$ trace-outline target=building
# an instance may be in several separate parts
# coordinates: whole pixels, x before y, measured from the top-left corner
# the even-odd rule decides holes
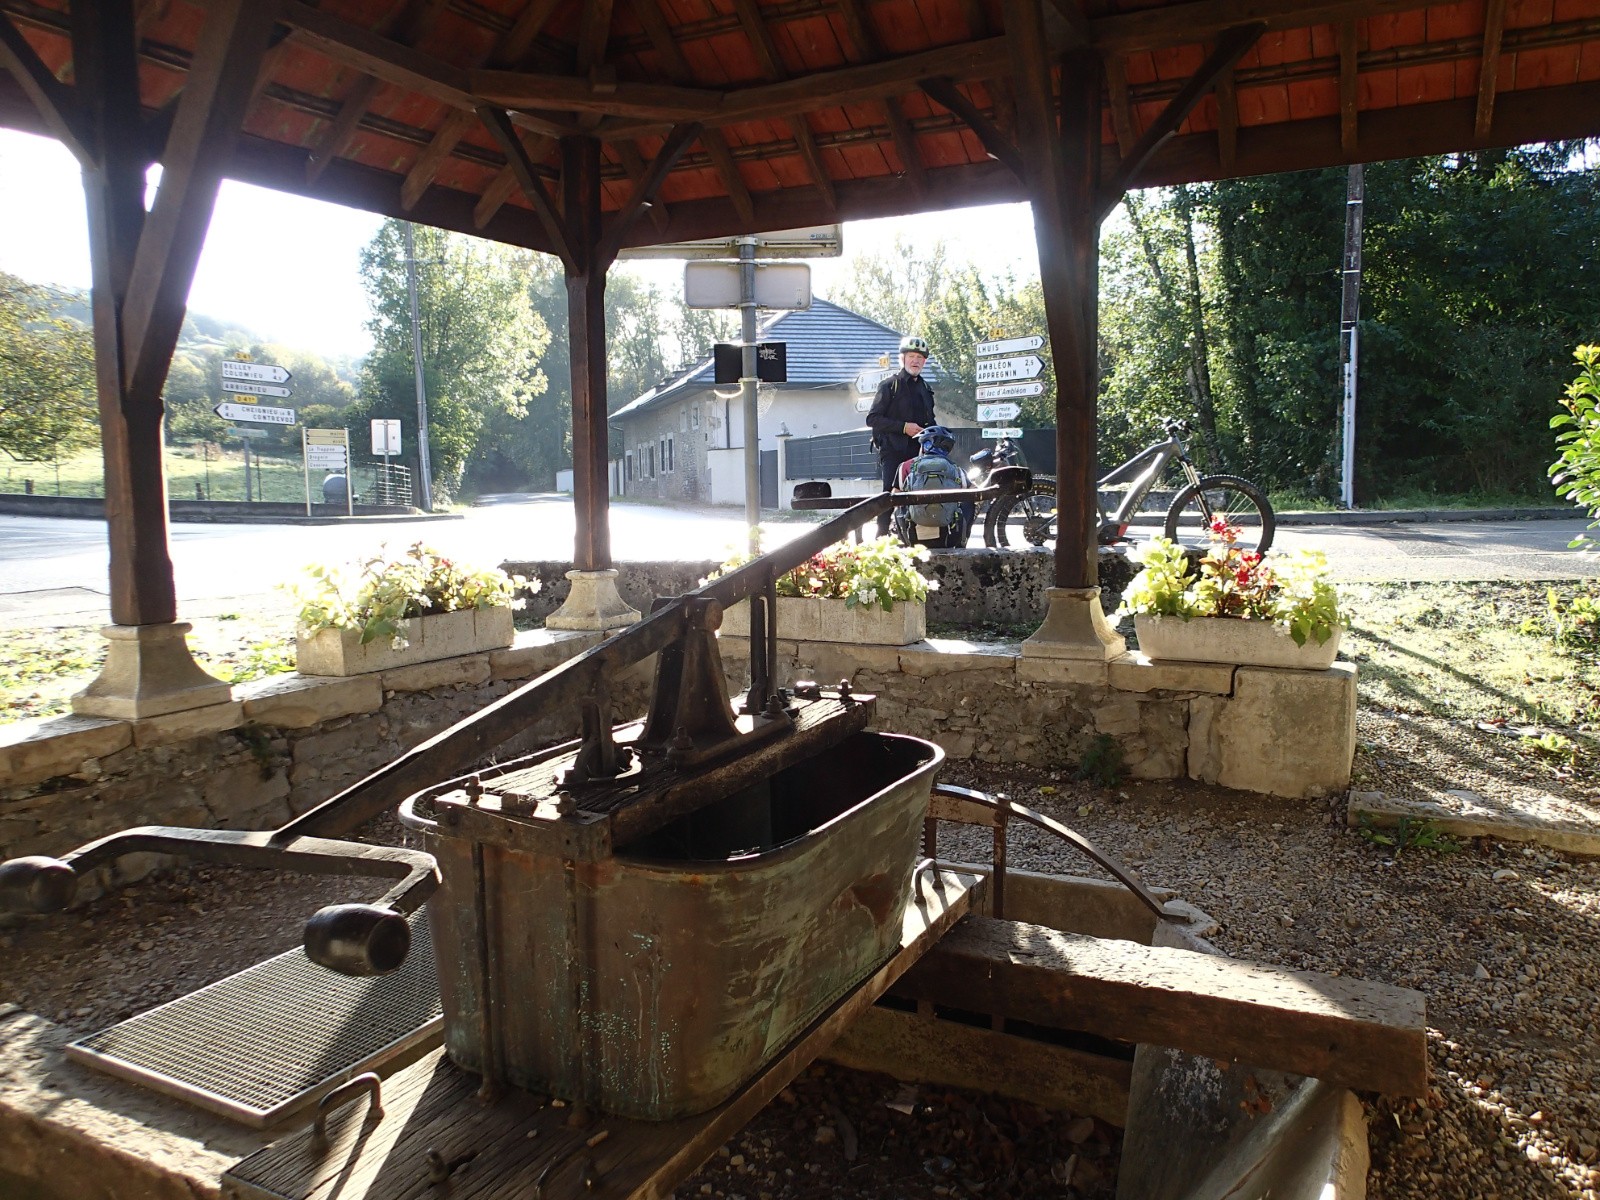
[[[713,360],[708,357],[625,405],[609,418],[617,434],[611,472],[612,493],[623,497],[720,504],[744,503],[744,428],[737,384],[715,385]],[[864,428],[878,379],[885,370],[897,369],[900,332],[827,301],[814,300],[810,309],[782,313],[761,326],[760,341],[787,343],[787,383],[760,385],[758,396],[763,506],[778,507],[778,449],[782,438],[806,438]],[[924,372],[937,393],[941,377],[937,362],[931,359]],[[969,425],[971,421],[955,421],[941,405],[941,421]]]

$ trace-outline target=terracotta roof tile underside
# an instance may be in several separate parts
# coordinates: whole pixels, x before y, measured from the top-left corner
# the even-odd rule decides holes
[[[401,0],[289,0],[230,173],[244,180],[545,250],[548,237],[474,106],[488,102],[510,111],[532,163],[555,195],[560,135],[600,138],[606,212],[621,208],[673,125],[692,119],[706,126],[661,184],[653,217],[628,227],[627,245],[1025,198],[1024,183],[987,147],[1016,138],[1002,0],[614,0],[608,29],[588,33],[595,65],[580,66],[586,0],[442,0],[432,18],[408,29]],[[1089,45],[1101,56],[1107,78],[1101,178],[1113,177],[1123,152],[1154,124],[1230,28],[1259,19],[1267,28],[1134,175],[1134,187],[1600,134],[1600,0],[1473,0],[1428,6],[1412,0],[1198,0],[1109,3],[1043,0],[1057,52]],[[207,11],[199,0],[149,0],[141,6],[141,93],[151,115],[178,96]],[[0,9],[62,83],[72,83],[68,0],[0,0]],[[46,132],[23,90],[0,72],[0,124]],[[961,115],[931,97],[923,79],[954,81]]]

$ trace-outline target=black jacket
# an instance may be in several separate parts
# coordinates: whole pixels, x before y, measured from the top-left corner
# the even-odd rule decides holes
[[[909,421],[925,427],[936,423],[933,392],[927,382],[920,376],[912,376],[903,369],[882,382],[867,417],[867,424],[874,434],[880,462],[900,463],[915,456],[919,447],[915,439],[903,433],[904,424]]]

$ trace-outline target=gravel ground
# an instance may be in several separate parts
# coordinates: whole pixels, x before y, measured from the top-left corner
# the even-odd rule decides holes
[[[1416,987],[1426,993],[1434,1091],[1422,1105],[1370,1097],[1373,1200],[1600,1197],[1600,1042],[1592,997],[1600,991],[1595,935],[1600,913],[1600,862],[1484,840],[1448,853],[1410,849],[1397,856],[1344,827],[1342,802],[1288,801],[1184,783],[1130,784],[1107,790],[1046,773],[951,765],[946,779],[1008,794],[1064,820],[1212,915],[1222,927],[1212,940],[1229,955]],[[771,1200],[850,1196],[1107,1196],[1114,1190],[1117,1131],[1065,1114],[825,1067],[809,1071],[681,1189],[678,1195]],[[307,912],[350,893],[343,882],[206,868],[177,872],[98,902],[66,919],[37,919],[0,933],[0,997],[87,1032],[294,945]],[[1487,795],[1529,765],[1505,738],[1440,719],[1363,712],[1358,719],[1360,786],[1393,792],[1440,779]],[[1090,871],[1029,827],[1012,833],[1012,861],[1018,868]],[[981,859],[988,841],[976,831],[962,831],[941,848],[948,854]],[[1593,780],[1553,766],[1550,786],[1592,799]]]

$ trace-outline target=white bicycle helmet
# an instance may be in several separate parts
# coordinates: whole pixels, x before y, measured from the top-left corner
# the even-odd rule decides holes
[[[900,341],[899,352],[902,356],[908,353],[918,353],[927,358],[930,354],[929,344],[922,336],[908,335]]]

